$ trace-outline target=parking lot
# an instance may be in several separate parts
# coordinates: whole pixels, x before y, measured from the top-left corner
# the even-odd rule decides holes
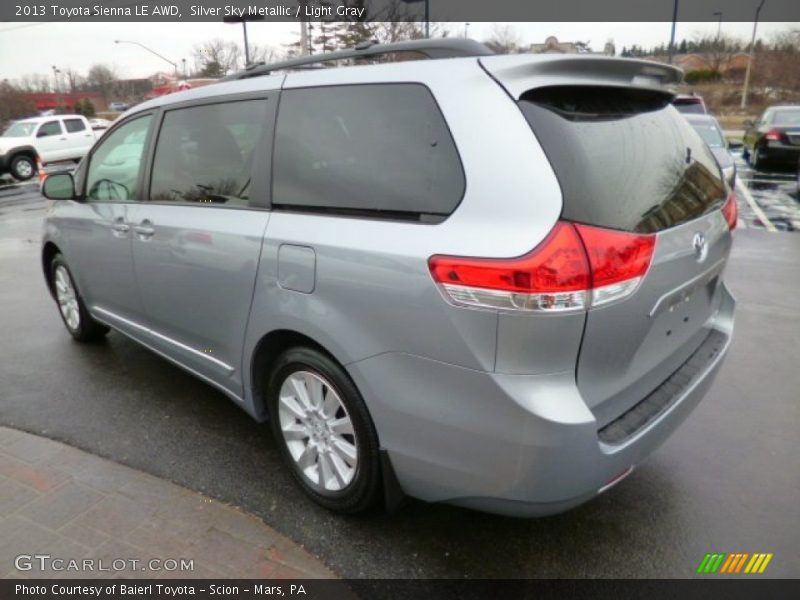
[[[66,334],[42,280],[39,255],[40,224],[47,207],[34,184],[0,186],[0,424],[48,436],[242,507],[316,554],[342,577],[691,577],[706,552],[774,552],[766,577],[800,576],[800,503],[798,435],[800,428],[800,307],[800,234],[800,202],[791,173],[754,174],[739,161],[739,174],[750,195],[740,194],[740,224],[726,278],[738,302],[736,329],[730,354],[708,396],[678,432],[623,483],[586,505],[565,514],[538,520],[513,520],[450,507],[411,502],[396,514],[349,518],[331,515],[304,498],[281,465],[267,426],[255,424],[220,393],[115,332],[99,345],[77,345]]]

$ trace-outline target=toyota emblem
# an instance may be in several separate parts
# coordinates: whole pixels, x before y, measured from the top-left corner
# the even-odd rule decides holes
[[[692,244],[695,254],[696,258],[698,262],[703,262],[706,258],[708,253],[708,249],[705,237],[702,232],[697,232],[694,236]]]

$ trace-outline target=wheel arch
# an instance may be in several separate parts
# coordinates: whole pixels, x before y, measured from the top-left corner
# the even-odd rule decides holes
[[[254,414],[259,421],[266,419],[267,413],[264,385],[265,375],[269,373],[277,358],[287,349],[298,346],[307,346],[319,351],[343,367],[343,363],[336,356],[325,347],[314,339],[307,335],[291,329],[277,329],[263,335],[254,348],[250,362],[250,382],[252,393]]]
[[[52,297],[55,299],[55,290],[54,290],[50,275],[50,266],[54,257],[58,254],[62,254],[60,249],[53,241],[48,241],[43,245],[41,256],[43,273],[47,287]]]
[[[27,155],[35,161],[39,156],[34,146],[27,145],[25,146],[19,146],[11,148],[6,154],[8,158],[9,167],[11,162],[15,158],[20,155]]]

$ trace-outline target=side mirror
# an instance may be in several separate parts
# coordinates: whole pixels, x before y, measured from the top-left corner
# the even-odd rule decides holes
[[[68,173],[56,173],[47,176],[42,187],[42,194],[47,198],[53,200],[67,200],[75,198],[75,192],[74,181],[72,175]]]

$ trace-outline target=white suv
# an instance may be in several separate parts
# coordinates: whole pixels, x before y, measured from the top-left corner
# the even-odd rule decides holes
[[[85,117],[78,115],[60,115],[54,116],[31,118],[14,122],[0,137],[0,174],[9,173],[18,180],[28,180],[35,174],[37,157],[43,163],[65,160],[79,160],[86,155],[96,140],[96,136]]]

